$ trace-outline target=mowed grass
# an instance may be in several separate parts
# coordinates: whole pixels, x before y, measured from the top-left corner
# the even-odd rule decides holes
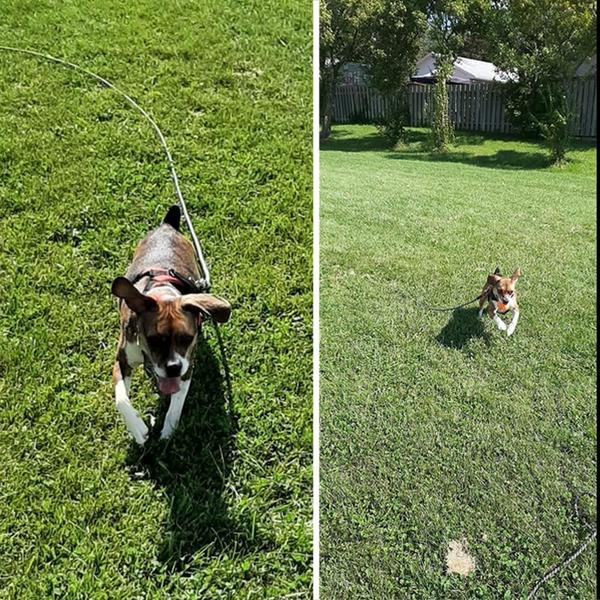
[[[596,490],[595,146],[576,144],[566,169],[549,167],[546,150],[537,143],[458,133],[455,147],[444,157],[429,152],[427,130],[412,130],[408,144],[389,151],[373,126],[339,126],[322,146],[320,161],[321,219],[320,233],[321,287],[321,552],[322,598],[425,599],[524,598],[539,577],[577,546],[589,531],[573,516],[573,494]],[[475,305],[452,313],[427,312],[420,303],[450,307],[475,297],[497,264],[505,274],[520,266],[523,274],[517,285],[521,319],[512,338],[497,330],[491,320],[478,321]],[[541,598],[588,599],[596,597],[594,545],[542,589]],[[476,564],[470,577],[446,573],[445,558],[450,541],[461,540]],[[583,515],[595,520],[595,503],[585,496],[580,502]]]
[[[231,371],[233,402],[230,412],[214,331],[207,329],[180,427],[167,445],[157,439],[165,409],[141,371],[133,379],[132,400],[143,415],[158,417],[155,430],[144,454],[131,442],[115,408],[110,376],[118,335],[118,315],[109,284],[125,271],[137,241],[160,222],[174,198],[163,154],[149,126],[113,92],[74,72],[24,56],[0,53],[0,510],[0,598],[218,598],[309,597],[311,584],[312,252],[312,174],[311,7],[309,3],[166,2],[8,2],[1,3],[0,43],[47,52],[85,66],[124,88],[156,118],[170,144],[188,206],[211,268],[214,292],[232,301],[232,321],[221,329]]]

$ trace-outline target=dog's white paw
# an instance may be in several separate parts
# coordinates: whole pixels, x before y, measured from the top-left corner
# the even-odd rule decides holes
[[[507,330],[507,326],[506,325],[503,321],[499,319],[495,319],[495,320],[497,327],[500,331],[504,331]]]
[[[515,327],[511,327],[509,326],[507,330],[507,336],[511,336],[514,333]]]
[[[161,432],[160,437],[161,440],[165,440],[170,438],[175,428],[167,422],[166,421]]]
[[[123,398],[118,396],[116,402],[117,409],[121,414],[125,422],[126,427],[130,434],[139,445],[143,445],[147,441],[149,432],[148,428],[137,412],[129,402],[128,398]]]
[[[143,446],[148,438],[149,432],[148,428],[142,419],[138,417],[137,421],[128,423],[128,427],[129,431],[138,445]]]
[[[481,310],[478,313],[478,318],[481,319],[483,318],[483,312],[485,311]]]

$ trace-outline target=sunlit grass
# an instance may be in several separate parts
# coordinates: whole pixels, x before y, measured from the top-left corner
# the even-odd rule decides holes
[[[523,598],[539,577],[577,545],[588,532],[573,516],[573,492],[594,491],[596,467],[595,147],[576,143],[567,168],[550,167],[544,147],[532,141],[460,133],[447,156],[431,156],[427,130],[412,130],[405,147],[390,151],[372,126],[334,127],[332,139],[323,143],[320,157],[321,221],[321,569],[323,598],[486,598]],[[427,312],[422,305],[453,306],[476,296],[497,264],[507,274],[519,265],[524,273],[517,286],[522,318],[512,338],[498,331],[490,320],[479,321],[474,306],[451,313]],[[594,549],[590,550],[543,588],[549,597],[585,600],[596,596]],[[463,540],[476,565],[469,577],[445,574],[445,557],[450,542]],[[595,516],[595,507],[587,499],[584,511]]]

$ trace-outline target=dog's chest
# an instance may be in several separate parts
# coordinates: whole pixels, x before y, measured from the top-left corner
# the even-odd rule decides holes
[[[141,365],[144,361],[143,353],[141,347],[137,343],[128,341],[125,346],[125,352],[128,364],[131,366]]]

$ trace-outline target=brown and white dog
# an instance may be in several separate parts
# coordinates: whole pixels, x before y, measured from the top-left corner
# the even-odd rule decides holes
[[[488,276],[486,284],[483,289],[479,302],[479,317],[483,317],[484,307],[487,300],[488,304],[487,309],[488,314],[495,322],[499,330],[503,331],[506,330],[508,336],[512,335],[517,325],[519,317],[519,308],[517,303],[515,287],[517,279],[521,276],[521,272],[518,267],[510,277],[501,277],[499,266],[494,273]],[[499,315],[509,312],[512,312],[512,319],[508,327],[502,320]]]
[[[198,293],[200,278],[193,246],[179,231],[180,211],[179,206],[172,206],[160,226],[148,234],[138,245],[125,277],[117,277],[112,284],[112,293],[119,298],[120,322],[121,326],[116,359],[113,369],[116,408],[121,414],[130,433],[138,444],[143,445],[148,437],[148,427],[130,402],[129,393],[132,372],[135,367],[143,363],[156,376],[159,393],[171,397],[160,438],[168,438],[178,424],[191,381],[195,345],[204,319],[209,318],[222,323],[229,319],[231,308],[228,302],[210,294]]]

